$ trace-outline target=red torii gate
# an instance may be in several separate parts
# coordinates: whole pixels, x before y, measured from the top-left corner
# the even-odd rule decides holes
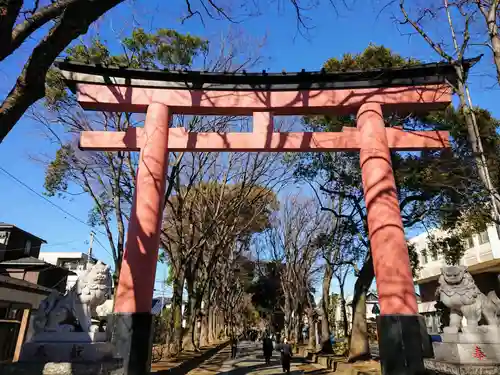
[[[58,65],[83,108],[93,110],[147,113],[144,128],[132,128],[124,132],[81,132],[80,147],[85,150],[140,151],[136,188],[116,297],[112,330],[118,354],[124,357],[127,374],[143,373],[148,369],[150,350],[151,305],[160,237],[160,229],[169,151],[254,152],[296,152],[359,151],[368,221],[370,241],[380,305],[379,329],[380,351],[384,375],[416,374],[423,370],[423,341],[413,281],[389,150],[408,151],[449,147],[448,132],[426,131],[405,131],[400,128],[385,128],[383,112],[425,111],[446,107],[451,101],[452,91],[446,81],[455,81],[453,68],[447,64],[430,64],[400,69],[345,73],[219,74],[188,72],[148,71],[85,65],[60,61]],[[350,113],[357,114],[357,129],[347,128],[338,133],[273,132],[273,115],[305,115]],[[168,128],[173,114],[224,115],[253,115],[253,133],[192,133],[180,128]]]

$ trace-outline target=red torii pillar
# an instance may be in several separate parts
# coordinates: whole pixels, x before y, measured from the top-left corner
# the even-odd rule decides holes
[[[78,89],[78,100],[85,107],[95,109],[148,110],[144,129],[132,128],[124,132],[82,132],[80,143],[81,149],[140,151],[136,188],[115,303],[114,332],[118,353],[125,358],[126,374],[142,374],[148,370],[151,350],[151,306],[159,244],[168,157],[168,151],[261,152],[295,152],[359,150],[365,198],[368,216],[369,235],[381,311],[378,320],[380,352],[384,375],[419,374],[423,369],[423,338],[409,259],[389,150],[414,150],[449,147],[447,132],[406,132],[398,128],[385,128],[382,107],[390,108],[399,103],[403,105],[442,105],[451,102],[450,90],[442,86],[432,86],[386,89],[336,90],[309,96],[308,103],[291,104],[289,92],[274,92],[270,100],[262,104],[262,93],[243,93],[236,91],[222,96],[220,92],[203,92],[198,98],[175,90],[134,88],[131,94],[128,87],[108,87],[81,83]],[[300,108],[290,112],[305,114],[316,111],[322,106],[331,111],[341,108],[357,111],[357,128],[335,133],[281,133],[273,131],[273,114],[295,106]],[[251,108],[254,120],[253,133],[189,133],[182,129],[168,127],[173,113],[240,113],[244,108]]]

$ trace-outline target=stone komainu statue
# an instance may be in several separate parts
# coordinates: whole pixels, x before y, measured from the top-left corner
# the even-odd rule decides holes
[[[440,302],[450,309],[449,326],[444,328],[445,333],[456,333],[461,327],[462,318],[465,317],[467,321],[467,331],[472,331],[477,330],[478,324],[483,316],[489,326],[499,326],[498,314],[500,313],[500,301],[493,290],[486,296],[479,290],[465,266],[446,266],[441,269],[441,275],[439,279],[439,286],[436,291],[436,296]]]
[[[80,276],[76,283],[66,294],[62,296],[55,291],[51,294],[40,304],[39,308],[34,317],[34,327],[35,333],[47,332],[76,331],[91,332],[92,328],[98,329],[98,327],[92,327],[91,317],[96,316],[96,308],[107,300],[111,292],[111,276],[109,266],[104,265],[102,262],[98,262]]]

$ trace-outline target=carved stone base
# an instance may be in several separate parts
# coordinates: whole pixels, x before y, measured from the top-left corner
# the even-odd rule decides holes
[[[5,375],[78,375],[123,375],[122,364],[120,361],[113,360],[115,361],[95,362],[69,363],[68,362],[50,363],[25,362],[5,363],[0,363],[0,374]]]
[[[477,344],[467,343],[433,342],[434,356],[434,360],[441,361],[464,364],[493,364],[500,365],[500,344],[493,344],[483,343]]]
[[[430,374],[443,375],[441,374],[452,375],[496,375],[500,374],[500,365],[476,364],[478,365],[470,364],[463,364],[450,362],[440,361],[433,359],[424,359],[425,368],[429,371]]]
[[[71,343],[67,342],[63,343],[51,342],[28,342],[23,345],[21,352],[20,362],[39,362],[43,363],[54,362],[83,362],[105,361],[113,358],[113,346],[108,342],[94,342],[92,343],[78,342]]]
[[[492,326],[479,326],[475,332],[459,333],[446,333],[442,334],[442,342],[458,343],[483,344],[483,343],[500,344],[500,327]]]
[[[44,343],[50,342],[65,343],[76,343],[105,342],[107,336],[106,332],[45,332],[36,334],[32,339],[31,342]]]

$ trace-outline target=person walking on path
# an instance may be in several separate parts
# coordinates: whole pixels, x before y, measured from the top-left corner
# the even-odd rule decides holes
[[[281,362],[283,370],[283,372],[285,372],[290,375],[290,365],[292,356],[292,348],[290,344],[288,342],[286,338],[285,338],[282,345],[281,346]]]
[[[233,334],[231,337],[231,342],[230,340],[231,348],[231,357],[232,359],[236,358],[237,348],[237,339],[235,335]]]
[[[270,359],[272,355],[273,348],[273,344],[271,338],[267,335],[266,335],[263,340],[263,352],[265,360],[265,363],[269,365],[270,363]]]

